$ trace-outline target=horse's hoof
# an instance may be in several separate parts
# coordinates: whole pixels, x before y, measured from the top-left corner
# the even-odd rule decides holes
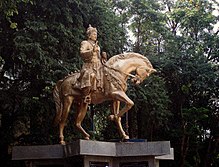
[[[128,135],[125,135],[123,138],[123,140],[129,140],[130,139]]]
[[[60,141],[61,146],[62,145],[66,145],[66,142],[64,141]]]
[[[90,138],[89,137],[85,137],[85,140],[90,140]]]

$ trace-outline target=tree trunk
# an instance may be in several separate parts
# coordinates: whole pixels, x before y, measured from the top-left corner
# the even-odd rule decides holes
[[[205,157],[204,162],[204,167],[209,167],[210,165],[210,158],[209,158],[211,155],[211,150],[212,146],[213,136],[210,134],[208,145],[208,148],[207,148]]]
[[[181,147],[180,160],[179,165],[180,167],[184,167],[185,161],[185,160],[187,153],[189,145],[189,136],[185,134],[186,130],[185,127],[186,129],[186,124],[184,124],[183,129],[183,135],[181,145]]]
[[[137,131],[136,126],[137,126],[136,123],[135,113],[134,106],[128,113],[128,121],[129,125],[127,126],[129,126],[128,131],[130,139],[131,138],[136,138],[137,137],[136,132]]]
[[[138,138],[142,138],[142,113],[141,112],[143,111],[139,110],[138,109],[137,116],[137,124],[138,134]]]

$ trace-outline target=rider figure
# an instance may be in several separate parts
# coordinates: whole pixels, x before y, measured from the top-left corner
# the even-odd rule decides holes
[[[100,52],[100,48],[98,44],[97,37],[97,29],[89,25],[89,26],[86,32],[87,34],[88,39],[81,42],[80,51],[80,55],[84,63],[83,64],[80,76],[78,80],[80,83],[80,87],[82,90],[84,101],[86,103],[90,103],[91,99],[90,95],[91,91],[99,90],[103,90],[103,79],[102,81],[103,76],[102,63],[105,63],[106,57],[105,58],[106,54],[104,51],[101,57]]]

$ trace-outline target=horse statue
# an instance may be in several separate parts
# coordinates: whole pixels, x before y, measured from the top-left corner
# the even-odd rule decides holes
[[[126,95],[127,85],[126,81],[131,75],[132,79],[131,81],[138,85],[152,73],[156,71],[148,59],[142,55],[137,53],[124,53],[112,57],[104,64],[102,69],[104,73],[103,80],[103,90],[99,90],[91,91],[91,104],[99,104],[110,99],[113,103],[111,114],[109,117],[110,120],[115,121],[119,132],[123,139],[129,139],[129,136],[125,133],[121,124],[121,118],[135,103]],[[56,84],[54,88],[53,95],[56,106],[56,115],[54,121],[55,125],[59,124],[59,131],[60,143],[65,144],[63,131],[65,126],[66,122],[70,109],[73,104],[75,105],[77,110],[75,124],[76,126],[83,135],[85,139],[89,140],[90,136],[83,128],[81,124],[86,114],[87,110],[89,104],[84,102],[82,99],[82,93],[80,89],[76,87],[77,80],[81,73],[74,73],[61,80],[59,80]],[[126,103],[125,105],[120,111],[120,102]],[[135,72],[135,75],[131,74],[131,72]]]

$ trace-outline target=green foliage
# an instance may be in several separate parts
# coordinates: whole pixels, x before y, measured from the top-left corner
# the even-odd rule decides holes
[[[163,35],[162,35],[166,30],[165,31],[164,20],[164,16],[160,13],[161,8],[158,2],[149,0],[145,1],[133,0],[131,3],[130,8],[128,12],[132,15],[132,20],[130,25],[130,29],[131,29],[136,38],[136,42],[135,43],[133,49],[135,52],[139,52],[143,54],[152,55],[156,54],[161,51],[160,43],[163,39]]]
[[[129,116],[134,118],[129,118],[132,119],[136,118],[137,122],[137,129],[130,129],[131,133],[130,134],[138,138],[146,138],[149,140],[158,140],[162,138],[162,137],[165,138],[160,133],[160,129],[164,130],[168,130],[169,127],[167,125],[168,119],[171,115],[170,111],[168,109],[169,102],[167,93],[165,89],[165,85],[164,81],[161,77],[157,76],[154,75],[149,78],[139,86],[136,86],[130,85],[130,88],[128,90],[128,94],[130,98],[134,100],[135,106],[131,109],[130,114]],[[160,134],[158,138],[157,134]],[[135,131],[135,134],[132,133]]]
[[[6,19],[7,19],[10,24],[10,28],[15,29],[17,28],[17,23],[13,21],[12,17],[16,15],[18,15],[19,11],[18,10],[18,5],[22,3],[28,3],[33,4],[33,0],[2,0],[0,3],[0,11]]]
[[[213,138],[217,138],[217,134],[213,137],[211,136],[217,126],[212,126],[208,123],[214,121],[211,116],[213,111],[214,112],[210,106],[211,99],[214,98],[218,91],[217,87],[218,73],[216,73],[217,68],[217,64],[212,62],[217,62],[217,58],[213,55],[211,51],[218,53],[217,49],[209,47],[214,40],[217,40],[217,35],[213,32],[213,28],[212,24],[215,24],[215,18],[212,14],[211,4],[206,1],[193,1],[192,5],[189,1],[180,1],[179,3],[168,5],[170,10],[167,13],[167,22],[172,33],[173,34],[167,34],[164,46],[164,51],[159,60],[160,62],[159,66],[165,79],[168,92],[172,103],[171,108],[173,115],[173,120],[169,122],[171,127],[175,127],[171,132],[172,143],[178,152],[176,152],[176,160],[178,157],[178,165],[183,166],[189,166],[195,164],[198,166],[205,163],[209,163],[210,159],[206,158],[210,154],[209,150],[204,153],[203,149],[214,149],[210,146]],[[189,159],[189,155],[196,155]],[[217,144],[214,141],[213,144]]]
[[[86,38],[85,31],[89,24],[98,28],[98,39],[102,49],[107,52],[110,56],[121,51],[125,42],[125,38],[120,34],[124,34],[124,29],[120,27],[120,18],[111,11],[111,5],[102,1],[86,1],[82,2],[77,0],[65,1],[48,1],[1,1],[0,20],[0,105],[0,113],[2,117],[0,137],[1,139],[0,146],[5,146],[5,149],[1,149],[1,164],[7,164],[9,157],[5,157],[10,147],[14,145],[47,144],[51,144],[58,143],[58,127],[52,127],[52,123],[55,112],[55,106],[52,97],[52,92],[54,84],[70,72],[78,71],[81,67],[82,61],[79,56],[79,48],[80,42]],[[69,136],[66,136],[66,141],[71,142],[73,138],[79,138],[78,134],[74,126],[74,112],[69,115],[69,122],[65,132]],[[89,125],[90,119],[88,116],[85,121],[85,128],[89,130]],[[96,138],[102,134],[97,133]],[[119,36],[122,38],[117,40]],[[114,27],[114,29],[109,28]]]
[[[56,81],[62,78],[70,72],[80,70],[82,63],[79,54],[79,43],[86,38],[84,33],[89,24],[98,28],[98,40],[102,50],[107,52],[109,57],[127,50],[131,50],[146,55],[158,72],[152,75],[139,86],[135,86],[129,83],[127,95],[136,103],[127,115],[122,118],[124,127],[127,120],[129,124],[129,135],[133,138],[146,138],[150,140],[170,140],[175,153],[175,160],[167,163],[163,162],[162,166],[211,166],[218,166],[218,128],[219,112],[218,108],[219,86],[218,72],[219,44],[218,30],[213,27],[219,20],[212,12],[218,4],[203,0],[183,0],[177,1],[167,0],[163,1],[145,0],[124,0],[120,1],[114,0],[107,1],[103,0],[76,0],[62,1],[2,0],[0,4],[0,109],[1,118],[0,145],[2,147],[0,155],[1,165],[10,166],[10,157],[7,153],[13,145],[53,144],[58,142],[58,128],[50,127],[55,113],[55,108],[52,96],[53,87]],[[84,122],[85,129],[90,131],[94,140],[107,140],[119,138],[114,124],[107,120],[110,110],[110,103],[93,106],[94,113],[89,112]],[[74,127],[74,112],[70,112],[66,133],[66,138],[68,142],[80,137]],[[127,28],[134,34],[135,42],[127,40],[128,34]],[[91,122],[93,117],[95,122],[93,127]]]
[[[157,3],[149,1],[130,1],[131,3],[129,12],[133,15],[131,24],[131,28],[136,38],[136,43],[133,47],[135,51],[143,53],[149,57],[156,69],[160,71],[160,76],[164,79],[166,94],[170,101],[168,105],[167,111],[170,110],[172,115],[169,117],[166,115],[168,119],[166,127],[169,127],[169,131],[164,129],[164,131],[170,139],[176,153],[175,158],[178,163],[176,166],[190,166],[194,164],[198,166],[205,163],[206,166],[213,158],[202,161],[210,154],[209,150],[203,154],[204,149],[218,150],[209,145],[217,145],[217,142],[214,142],[218,135],[215,135],[215,129],[218,129],[216,124],[210,126],[209,122],[216,122],[212,116],[217,110],[215,105],[218,98],[218,63],[218,46],[218,31],[213,31],[213,26],[218,21],[218,17],[211,14],[214,8],[212,3],[207,1],[168,1],[170,0]],[[149,109],[149,113],[153,111],[150,105],[142,106],[143,102],[139,104],[137,100],[137,106]],[[138,99],[141,94],[138,91],[138,96],[133,95],[136,90],[131,93],[134,99]],[[131,126],[136,129],[132,133],[137,130],[144,134],[139,126]],[[147,129],[147,134],[154,126],[151,126],[148,130],[146,124],[141,126]],[[165,138],[162,132],[157,136]],[[155,106],[157,105],[150,101],[147,103]],[[156,120],[157,115],[153,114],[153,120]],[[163,11],[162,5],[168,9]],[[189,155],[195,155],[192,160]],[[196,145],[195,149],[192,148],[192,144]],[[138,118],[143,118],[141,113]],[[210,131],[210,136],[205,133]],[[214,107],[211,106],[213,101]],[[150,95],[154,94],[151,91]],[[153,123],[148,124],[153,125]]]

